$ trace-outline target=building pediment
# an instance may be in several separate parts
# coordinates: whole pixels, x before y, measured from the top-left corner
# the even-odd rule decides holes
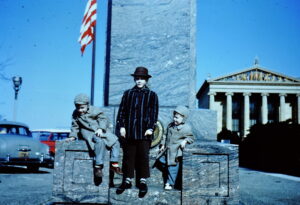
[[[220,82],[274,82],[278,83],[282,82],[282,83],[286,82],[290,83],[294,82],[299,84],[300,80],[281,74],[271,71],[265,69],[260,67],[255,67],[253,68],[248,69],[238,72],[234,73],[224,76],[211,80],[211,81]]]

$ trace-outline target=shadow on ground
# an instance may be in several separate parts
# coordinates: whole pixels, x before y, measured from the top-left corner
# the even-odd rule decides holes
[[[27,167],[11,166],[0,166],[0,174],[46,174],[50,173],[46,171],[40,171],[42,170],[36,171],[31,171],[26,168]]]

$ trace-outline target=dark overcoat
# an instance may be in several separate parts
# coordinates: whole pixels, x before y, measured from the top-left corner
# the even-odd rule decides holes
[[[124,92],[119,109],[117,119],[117,125],[118,129],[122,127],[126,128],[126,139],[132,139],[137,140],[148,139],[150,140],[152,136],[144,136],[147,129],[152,129],[154,130],[156,123],[158,119],[158,106],[159,108],[158,98],[157,94],[153,91],[152,91],[146,86],[143,88],[139,88],[136,86]]]

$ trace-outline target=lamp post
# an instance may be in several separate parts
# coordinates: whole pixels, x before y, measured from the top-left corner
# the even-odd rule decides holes
[[[17,105],[17,103],[18,93],[21,87],[22,81],[22,77],[18,76],[14,76],[12,79],[14,87],[15,95],[14,101],[14,105],[13,120],[16,121]]]

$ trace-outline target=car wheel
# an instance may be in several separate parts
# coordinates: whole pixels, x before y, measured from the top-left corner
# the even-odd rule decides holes
[[[39,170],[39,166],[35,165],[27,165],[27,170],[31,172],[38,172]]]

